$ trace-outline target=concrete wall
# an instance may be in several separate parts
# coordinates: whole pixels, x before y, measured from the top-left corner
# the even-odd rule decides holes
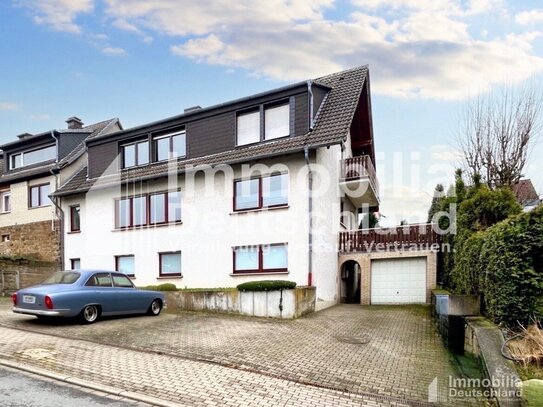
[[[379,259],[397,259],[419,257],[426,257],[426,273],[426,300],[428,304],[431,300],[431,291],[436,288],[437,264],[437,253],[430,251],[391,251],[389,252],[355,253],[341,254],[339,256],[338,269],[341,270],[341,266],[348,260],[356,261],[361,266],[361,304],[366,305],[371,305],[371,261]]]
[[[4,285],[0,287],[0,292],[5,293],[15,291],[18,289],[41,283],[45,279],[58,270],[58,263],[54,262],[39,261],[22,259],[18,259],[0,258],[0,274],[5,274],[3,279]],[[2,280],[0,275],[0,285]]]
[[[288,319],[296,318],[310,313],[315,310],[315,287],[298,287],[291,290],[260,292],[240,292],[236,289],[207,291],[184,291],[166,292],[166,300],[168,309],[176,309],[194,311],[208,311],[224,313],[233,313],[251,316],[266,317]]]

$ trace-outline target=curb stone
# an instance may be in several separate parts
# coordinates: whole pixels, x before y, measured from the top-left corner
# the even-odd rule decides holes
[[[34,374],[58,381],[82,387],[87,389],[99,391],[111,395],[149,404],[153,406],[164,407],[178,407],[181,405],[154,397],[147,396],[143,394],[96,383],[60,374],[47,370],[15,362],[0,358],[0,365]]]

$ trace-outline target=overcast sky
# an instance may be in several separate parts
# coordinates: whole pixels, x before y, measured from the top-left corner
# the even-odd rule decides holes
[[[382,189],[382,212],[390,224],[405,218],[412,222],[424,221],[432,190],[437,182],[449,182],[458,158],[453,141],[462,109],[467,99],[505,84],[512,85],[526,80],[541,83],[543,68],[543,5],[540,1],[468,0],[364,0],[339,1],[327,0],[197,0],[9,0],[0,2],[0,142],[11,141],[17,134],[65,127],[64,119],[75,114],[87,123],[119,116],[125,128],[181,113],[185,107],[196,105],[206,106],[363,64],[370,65],[374,133],[378,158],[377,167]],[[539,192],[543,192],[543,145],[537,144],[525,176],[532,178]]]

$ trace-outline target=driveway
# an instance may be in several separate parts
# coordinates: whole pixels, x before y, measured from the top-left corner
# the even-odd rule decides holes
[[[356,305],[341,305],[294,321],[251,318],[231,315],[192,313],[165,313],[158,318],[142,317],[103,320],[91,326],[87,326],[61,322],[52,324],[46,324],[34,318],[12,314],[7,303],[3,301],[0,310],[0,326],[89,341],[131,349],[150,351],[193,361],[204,361],[234,369],[253,373],[310,386],[362,395],[369,395],[385,402],[405,404],[428,402],[428,385],[437,377],[444,381],[450,376],[458,377],[460,373],[449,353],[443,346],[429,314],[429,308],[424,306],[381,306],[363,307]]]

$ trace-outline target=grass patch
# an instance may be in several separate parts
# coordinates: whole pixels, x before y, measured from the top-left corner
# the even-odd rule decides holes
[[[543,380],[532,379],[522,383],[522,397],[524,402],[524,406],[534,407],[543,405]]]

